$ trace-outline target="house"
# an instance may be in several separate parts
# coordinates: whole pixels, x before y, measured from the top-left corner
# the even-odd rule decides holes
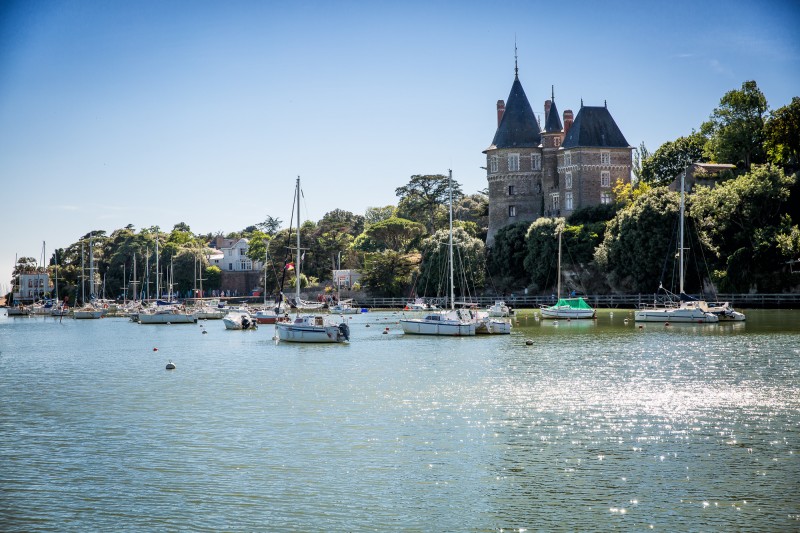
[[[218,267],[224,272],[259,271],[263,269],[263,261],[258,261],[253,262],[247,255],[249,248],[249,242],[247,238],[229,239],[221,237],[217,237],[211,241],[210,246],[216,251],[209,256],[209,264]]]
[[[28,273],[19,273],[19,283],[18,289],[13,296],[15,301],[24,302],[33,302],[48,296],[54,288],[54,286],[50,279],[48,274],[43,272],[32,272]]]
[[[560,117],[556,104],[554,91],[551,87],[551,98],[544,103],[544,128],[538,121],[524,91],[515,65],[515,77],[507,101],[499,100],[497,104],[497,129],[491,145],[483,151],[487,159],[486,165],[489,196],[489,219],[487,245],[491,246],[495,235],[501,227],[518,222],[531,222],[541,217],[567,216],[579,208],[614,202],[612,190],[618,180],[630,184],[633,147],[629,145],[606,106],[584,106],[583,101],[577,115],[567,108]]]

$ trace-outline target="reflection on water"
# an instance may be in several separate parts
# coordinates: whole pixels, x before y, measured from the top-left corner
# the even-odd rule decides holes
[[[679,530],[795,530],[799,528],[800,327],[799,312],[750,311],[746,323],[638,327],[626,310],[600,311],[596,320],[551,321],[524,314],[515,317],[513,335],[455,339],[402,336],[394,313],[372,313],[351,318],[352,344],[323,346],[274,344],[269,326],[254,332],[225,331],[220,322],[208,321],[203,326],[145,327],[119,320],[54,322],[43,319],[0,319],[0,470],[3,480],[0,518],[6,530],[110,530],[123,525],[134,529],[261,530],[608,530],[613,528]],[[163,370],[168,358],[178,363],[175,372]]]

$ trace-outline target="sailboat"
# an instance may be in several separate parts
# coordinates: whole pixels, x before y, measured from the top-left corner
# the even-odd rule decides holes
[[[649,322],[716,323],[720,320],[719,316],[711,311],[705,301],[692,298],[685,294],[684,289],[684,227],[685,205],[685,180],[686,170],[685,168],[681,178],[680,213],[679,279],[679,287],[680,291],[677,302],[673,299],[663,304],[644,305],[633,314],[636,322]],[[668,292],[661,284],[658,289]],[[669,293],[671,297],[676,296]]]
[[[82,305],[80,308],[75,308],[72,313],[73,319],[98,319],[102,317],[103,313],[103,309],[99,309],[90,302],[87,304],[85,292],[85,267],[83,241],[81,243],[81,275],[82,279],[81,283]],[[90,259],[90,281],[91,285],[90,300],[94,300],[94,273],[93,250],[93,244],[91,236],[89,241]]]
[[[169,289],[167,302],[160,301],[160,282],[158,262],[159,258],[158,245],[158,239],[159,233],[157,229],[156,234],[156,287],[157,299],[156,303],[149,308],[142,311],[138,314],[138,324],[180,324],[197,323],[197,316],[186,309],[185,305],[181,305],[174,301],[172,292],[174,275],[171,263],[170,266]]]
[[[455,295],[453,269],[453,222],[452,199],[452,171],[449,171],[448,181],[449,185],[449,252],[448,261],[449,265],[450,303],[450,309],[446,310],[430,312],[420,318],[404,318],[399,321],[404,333],[409,334],[443,336],[475,336],[478,318],[476,312],[467,308],[455,308]]]
[[[55,306],[51,310],[51,315],[55,317],[69,316],[69,308],[67,304],[67,297],[62,302],[59,298],[58,285],[58,252],[56,249],[55,254],[55,282],[54,286],[55,294]]]
[[[349,326],[344,322],[337,324],[328,314],[301,314],[299,308],[302,301],[300,297],[300,279],[302,263],[302,253],[300,245],[300,180],[299,175],[296,182],[297,228],[296,259],[295,264],[296,273],[295,292],[295,300],[298,305],[297,313],[293,321],[280,321],[276,323],[276,336],[279,341],[310,343],[341,343],[349,341],[350,333]],[[282,302],[282,292],[280,292],[276,304],[276,314]]]
[[[549,306],[544,305],[540,308],[543,317],[559,319],[590,319],[596,317],[596,312],[582,297],[561,298],[561,260],[562,236],[563,230],[560,229],[558,233],[558,271],[557,294],[558,300],[555,305]]]

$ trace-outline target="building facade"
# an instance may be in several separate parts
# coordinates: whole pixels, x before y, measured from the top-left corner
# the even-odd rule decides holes
[[[221,237],[217,237],[209,244],[216,251],[209,258],[209,264],[218,267],[223,271],[232,272],[240,272],[259,271],[263,269],[263,262],[259,261],[252,261],[247,255],[249,248],[249,242],[247,238],[233,239],[228,239]]]
[[[489,198],[489,219],[487,245],[491,247],[495,235],[501,227],[518,222],[531,222],[540,217],[567,216],[579,208],[613,202],[612,190],[618,180],[629,184],[633,146],[629,145],[608,110],[607,106],[584,106],[583,101],[576,117],[569,108],[560,117],[553,94],[544,104],[544,128],[538,121],[530,105],[516,72],[507,102],[497,101],[497,129],[491,145],[485,151]]]

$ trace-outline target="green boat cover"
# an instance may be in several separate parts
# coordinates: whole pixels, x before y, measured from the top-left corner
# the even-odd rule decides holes
[[[568,307],[574,309],[593,309],[583,298],[577,297],[579,298],[563,298],[559,299],[557,303],[553,307]]]

